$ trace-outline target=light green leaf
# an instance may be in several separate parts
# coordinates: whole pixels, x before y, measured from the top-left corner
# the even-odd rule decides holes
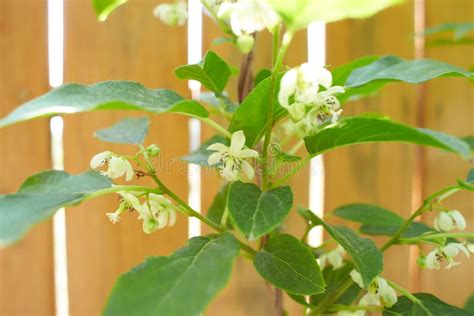
[[[378,206],[367,204],[348,204],[337,208],[331,213],[334,215],[343,218],[347,220],[365,224],[388,226],[399,226],[404,223],[404,219],[395,213],[384,208]]]
[[[150,257],[143,263],[120,277],[114,287],[104,312],[106,316],[126,315],[131,316],[156,315],[177,316],[199,316],[208,304],[225,285],[229,278],[234,261],[239,252],[239,245],[233,236],[229,232],[221,235],[205,237],[196,237],[189,240],[187,245],[168,257]]]
[[[262,192],[259,187],[251,183],[244,183],[240,181],[236,181],[231,184],[228,194],[227,201],[230,216],[237,227],[251,240],[256,239],[270,232],[281,224],[288,214],[292,206],[293,200],[293,194],[290,187],[286,186],[282,187],[278,187],[266,192]]]
[[[394,56],[386,56],[366,66],[354,70],[349,76],[345,85],[350,88],[362,86],[374,82],[381,82],[400,81],[415,84],[422,83],[435,78],[444,77],[459,77],[463,76],[468,78],[474,75],[473,74],[460,68],[441,62],[427,59],[411,60],[404,60]]]
[[[197,102],[192,100],[186,100],[174,91],[163,89],[151,90],[136,82],[128,81],[105,81],[90,86],[86,86],[78,84],[66,84],[44,95],[30,101],[17,108],[6,117],[0,120],[0,127],[2,127],[23,121],[44,116],[51,116],[56,114],[60,114],[84,112],[96,110],[141,110],[154,113],[173,112],[198,117],[207,117],[209,114],[205,108]]]
[[[468,145],[463,141],[457,138],[442,133],[420,128],[414,128],[394,122],[385,117],[374,115],[365,115],[345,118],[339,121],[336,125],[325,128],[304,139],[308,152],[313,156],[341,147],[358,144],[381,142],[397,142],[408,143],[433,147],[456,153],[466,159],[470,157],[470,150]]]
[[[426,28],[422,35],[428,36],[430,35],[448,32],[453,32],[454,34],[454,38],[455,40],[459,40],[464,37],[464,35],[468,33],[469,32],[474,31],[474,22],[458,23],[448,22],[450,23],[446,23],[438,25],[428,28]]]
[[[316,21],[332,22],[348,18],[365,18],[375,14],[386,8],[403,2],[403,0],[290,0],[266,0],[282,17],[289,29],[295,31],[307,27],[311,22]]]
[[[369,285],[371,281],[383,271],[383,254],[372,240],[358,236],[354,231],[346,227],[340,226],[332,226],[319,219],[321,223],[327,231],[347,252],[352,258],[357,271],[361,274],[365,286]]]
[[[198,149],[192,152],[185,156],[181,157],[181,159],[190,163],[200,165],[205,167],[209,167],[207,160],[209,156],[213,151],[207,150],[207,147],[215,143],[220,143],[224,144],[228,146],[229,144],[229,139],[220,135],[216,135],[202,143]]]
[[[180,79],[200,81],[206,88],[218,94],[222,93],[227,84],[231,74],[231,70],[225,61],[215,53],[209,50],[206,54],[203,60],[200,64],[187,65],[181,66],[175,69],[175,75]]]
[[[393,306],[389,309],[383,311],[384,316],[402,316],[408,315],[419,316],[468,316],[472,316],[470,313],[459,308],[448,304],[442,301],[438,298],[430,294],[426,293],[418,293],[414,295],[420,302],[432,315],[429,315],[420,305],[416,304],[406,297],[404,296],[398,298],[398,302]]]
[[[150,120],[146,117],[140,118],[126,118],[121,120],[109,128],[103,129],[96,132],[94,136],[101,140],[107,142],[125,144],[132,144],[141,145],[148,133],[150,124]]]
[[[99,21],[105,21],[110,13],[114,10],[121,5],[126,3],[128,1],[126,0],[93,0],[93,4],[97,17]]]
[[[325,291],[325,283],[320,268],[311,252],[301,241],[290,235],[283,234],[271,237],[257,254],[254,260],[255,267],[262,277],[275,286],[295,295],[309,295],[321,293]]]
[[[47,171],[29,177],[22,185],[16,194],[0,195],[0,246],[6,246],[21,238],[32,226],[52,216],[59,208],[77,204],[84,200],[88,195],[98,190],[108,188],[112,186],[111,180],[92,171],[75,176],[62,171]]]
[[[214,199],[209,208],[207,214],[207,218],[208,218],[215,223],[219,225],[221,224],[222,218],[223,215],[227,204],[227,197],[230,184],[225,184],[227,185],[222,186],[218,193],[215,195]]]

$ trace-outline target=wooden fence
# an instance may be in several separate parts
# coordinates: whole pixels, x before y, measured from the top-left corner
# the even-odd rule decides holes
[[[65,0],[65,81],[87,83],[110,79],[138,80],[149,87],[171,88],[185,95],[189,95],[185,82],[171,79],[173,68],[186,63],[186,29],[165,27],[150,14],[158,0],[135,0],[114,13],[106,23],[97,23],[89,0]],[[165,255],[185,243],[187,236],[187,221],[180,216],[176,226],[151,235],[143,235],[139,221],[127,219],[116,225],[110,224],[104,214],[114,208],[116,203],[113,197],[90,202],[67,211],[67,233],[70,315],[84,316],[98,315],[117,276],[139,263],[148,255]],[[406,216],[410,214],[411,184],[414,165],[414,146],[400,144],[373,144],[342,149],[326,155],[326,212],[344,203],[361,202],[378,204]],[[47,0],[0,0],[0,115],[4,116],[16,106],[48,90],[47,63]],[[13,247],[0,250],[0,315],[54,315],[54,294],[52,228],[51,222],[45,222],[37,227]],[[329,24],[327,28],[327,47],[328,65],[340,65],[360,56],[391,54],[414,59],[413,30],[413,2],[409,2],[387,10],[369,20],[350,20]],[[14,192],[26,176],[51,167],[48,119],[41,119],[0,130],[0,193]],[[460,136],[474,134],[473,114],[474,88],[464,79],[440,79],[427,84],[427,107],[424,116],[427,127]],[[207,315],[271,315],[272,303],[268,290],[248,262],[238,261],[230,285],[209,307]],[[92,155],[103,150],[131,151],[132,149],[102,143],[92,137],[93,132],[131,113],[103,112],[65,117],[65,170],[75,173],[85,170]],[[172,114],[154,118],[149,141],[159,144],[167,162],[173,160],[162,177],[182,198],[188,194],[186,174],[175,159],[188,151],[187,119]],[[383,113],[398,121],[414,125],[416,109],[416,87],[393,83],[375,97],[347,105],[344,115],[366,112]],[[449,302],[459,305],[474,291],[474,263],[461,259],[463,264],[455,269],[435,272],[422,271],[415,284],[422,291],[432,292]],[[423,191],[426,195],[463,177],[469,165],[452,155],[436,150],[427,150]],[[427,25],[474,20],[474,0],[426,0]],[[387,253],[385,275],[399,281],[401,285],[408,286],[408,247],[399,247]],[[473,46],[427,49],[427,56],[467,68],[472,64],[474,52]],[[220,32],[207,20],[204,26],[204,48],[214,50],[229,60],[232,65],[239,66],[238,54],[228,46],[215,46],[210,43]],[[470,230],[474,229],[474,202],[472,195],[462,194],[449,200],[448,205],[461,209],[466,216]],[[289,65],[296,65],[306,61],[306,34],[302,32],[297,35],[285,62]],[[204,174],[202,182],[203,211],[207,209],[221,181],[216,176]],[[296,205],[308,204],[308,174],[301,174],[292,181],[296,191]],[[264,35],[259,38],[255,66],[268,66],[270,62],[270,40]],[[286,225],[287,231],[296,232],[303,230],[303,222],[295,215],[291,215]],[[291,315],[300,313],[295,305],[288,301]],[[203,127],[203,140],[213,132]]]

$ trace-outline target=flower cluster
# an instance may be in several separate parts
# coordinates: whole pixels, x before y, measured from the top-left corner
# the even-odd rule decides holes
[[[110,178],[113,179],[119,178],[125,175],[126,181],[130,181],[134,175],[134,171],[132,166],[129,161],[124,158],[117,155],[109,151],[105,151],[95,155],[90,161],[90,165],[92,169],[98,169],[98,168],[106,165],[108,167],[106,171],[101,171],[101,174]]]
[[[342,110],[339,101],[335,96],[335,94],[346,92],[342,86],[332,86],[332,74],[326,68],[313,66],[309,63],[305,63],[297,67],[293,68],[286,72],[281,81],[278,97],[279,102],[289,113],[297,133],[303,136],[313,133],[322,124],[330,118],[332,123],[336,123]],[[322,86],[325,90],[319,91]]]
[[[164,3],[159,5],[155,8],[153,12],[154,16],[160,19],[164,23],[168,25],[174,26],[178,25],[180,26],[185,24],[188,16],[187,9],[187,2],[176,2],[174,3]]]
[[[326,266],[326,262],[327,262],[331,265],[332,265],[334,270],[341,268],[344,264],[344,256],[346,252],[342,246],[338,245],[335,249],[327,253],[320,256],[319,259],[319,263],[322,270]]]
[[[438,231],[442,231],[446,232],[450,231],[454,229],[464,230],[466,227],[466,222],[462,214],[457,210],[453,210],[449,211],[445,211],[439,212],[437,216],[434,221],[434,228]]]
[[[165,197],[164,196],[152,193],[146,195],[139,192],[118,192],[121,198],[121,201],[118,208],[114,213],[105,213],[112,223],[116,223],[120,221],[121,214],[125,211],[138,211],[138,219],[143,220],[143,230],[147,235],[159,229],[161,229],[167,226],[173,226],[176,221],[176,213],[173,205],[170,200]],[[139,196],[146,196],[146,200],[142,203],[140,201]]]
[[[426,268],[431,269],[439,270],[443,262],[447,262],[445,269],[448,269],[460,264],[459,262],[454,261],[454,257],[456,257],[462,251],[468,258],[470,254],[468,248],[464,245],[460,243],[448,243],[447,245],[433,249],[426,257],[421,260],[422,265]]]
[[[219,169],[222,176],[229,181],[235,181],[239,179],[242,172],[242,170],[249,179],[253,179],[255,172],[253,166],[245,159],[250,158],[258,158],[258,152],[254,150],[244,148],[246,139],[243,131],[238,131],[232,134],[230,146],[227,146],[221,143],[216,143],[207,147],[207,150],[214,151],[208,158],[208,164],[211,166],[215,165]]]

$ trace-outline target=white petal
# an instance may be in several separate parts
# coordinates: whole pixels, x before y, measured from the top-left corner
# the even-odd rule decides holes
[[[454,211],[450,211],[449,214],[455,223],[457,228],[460,230],[464,230],[466,227],[466,222],[462,214],[457,210],[452,210]]]
[[[438,253],[438,249],[434,249],[426,256],[425,260],[425,264],[426,268],[430,269],[434,269],[438,270],[440,267],[440,265],[436,257],[436,256]]]
[[[250,149],[242,149],[236,156],[236,157],[241,158],[257,158],[259,155],[257,151]]]
[[[231,139],[230,152],[234,155],[236,155],[241,151],[245,144],[245,140],[246,140],[244,132],[241,130],[238,131],[233,133],[231,137]]]
[[[316,81],[321,85],[325,87],[325,88],[329,88],[332,84],[332,75],[330,71],[325,68],[322,67],[318,69],[315,72]]]
[[[228,20],[230,18],[233,8],[233,3],[227,2],[223,2],[219,7],[219,9],[217,15],[220,19]]]
[[[221,159],[222,158],[222,154],[219,152],[215,152],[209,156],[207,161],[210,166],[216,165]]]
[[[298,121],[302,119],[305,116],[306,112],[306,108],[305,104],[298,102],[289,106],[288,111],[290,115],[293,120]]]
[[[281,80],[279,94],[278,99],[279,97],[279,101],[282,106],[287,106],[289,105],[288,101],[289,97],[295,93],[297,81],[297,72],[295,69],[291,69],[284,74]]]
[[[341,86],[333,86],[328,88],[327,89],[327,90],[320,93],[324,93],[327,97],[329,95],[333,95],[337,93],[344,93],[345,91],[345,89]]]
[[[450,257],[454,257],[458,255],[460,250],[461,251],[468,257],[470,256],[470,254],[468,250],[463,244],[459,243],[450,243],[443,247],[443,252],[446,256]]]
[[[169,213],[166,211],[160,211],[157,218],[158,224],[158,229],[161,229],[167,226],[169,217]]]
[[[90,167],[93,169],[95,169],[99,167],[104,165],[108,158],[109,159],[111,156],[111,152],[107,151],[104,151],[93,156],[93,157],[90,162]]]
[[[439,227],[441,231],[445,231],[446,232],[451,230],[454,228],[453,225],[453,221],[451,217],[449,216],[447,212],[439,212],[438,217],[437,215],[438,221],[438,227]]]
[[[242,164],[243,170],[246,175],[249,179],[253,179],[255,175],[255,172],[253,166],[248,163],[247,161],[243,161]]]
[[[229,147],[221,143],[216,143],[207,147],[207,150],[221,152],[227,152],[229,151]]]
[[[359,285],[360,288],[364,288],[364,286],[361,274],[357,271],[354,268],[350,273],[350,275],[352,279],[355,283]]]
[[[397,295],[394,289],[391,287],[387,285],[387,286],[384,290],[384,291],[379,294],[381,298],[381,302],[385,307],[389,308],[393,306],[397,301]]]
[[[127,167],[126,162],[122,158],[116,157],[112,157],[109,159],[108,166],[107,175],[111,178],[113,179],[118,178],[124,175],[126,171]]]
[[[379,297],[377,295],[373,295],[369,293],[366,293],[359,302],[359,305],[362,306],[367,306],[380,305]]]
[[[135,173],[131,164],[128,160],[123,159],[125,162],[126,163],[125,174],[126,175],[125,180],[128,181],[132,180],[135,174]]]
[[[168,226],[174,226],[176,222],[177,217],[176,214],[175,210],[171,209],[169,209],[169,213]]]

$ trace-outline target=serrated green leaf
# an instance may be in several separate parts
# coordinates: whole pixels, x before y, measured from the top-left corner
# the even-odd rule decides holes
[[[222,220],[222,217],[224,213],[226,207],[227,201],[227,196],[230,185],[231,184],[227,184],[223,186],[222,186],[218,193],[215,196],[209,208],[206,216],[212,221],[217,224],[220,225]]]
[[[96,137],[103,141],[107,142],[125,144],[130,144],[141,145],[148,133],[150,124],[150,120],[146,117],[140,118],[126,118],[121,120],[112,126],[111,127],[100,130],[95,133],[95,137]]]
[[[403,2],[403,0],[290,0],[266,0],[282,17],[289,29],[295,31],[307,27],[311,22],[316,21],[332,22],[348,18],[365,18],[375,14],[386,8]]]
[[[470,157],[470,150],[468,145],[463,141],[458,138],[426,129],[414,128],[394,122],[385,117],[374,115],[364,115],[360,116],[348,117],[340,120],[337,124],[321,130],[310,136],[304,138],[307,150],[312,156],[317,155],[340,147],[358,144],[381,142],[401,142],[434,147],[459,154],[466,159]]]
[[[384,310],[383,313],[384,316],[397,316],[395,315],[404,316],[412,315],[415,316],[470,316],[471,314],[459,308],[448,304],[442,301],[438,298],[430,294],[426,293],[418,293],[413,295],[421,302],[421,304],[432,314],[430,315],[420,306],[404,296],[398,298],[398,302],[393,306],[389,309]]]
[[[400,81],[415,84],[422,83],[435,78],[444,77],[458,77],[463,76],[468,78],[474,75],[473,74],[458,67],[454,66],[438,61],[426,59],[410,60],[404,60],[394,56],[387,56],[377,60],[369,65],[355,69],[349,76],[345,84],[348,87],[359,87],[377,81],[387,82],[394,81]]]
[[[179,316],[197,316],[201,314],[210,301],[225,285],[229,278],[233,264],[239,252],[239,245],[233,236],[229,233],[223,233],[222,235],[206,237],[196,237],[189,240],[187,245],[168,257],[155,257],[149,258],[143,263],[120,277],[114,287],[104,311],[104,315],[126,315],[131,316],[156,315]]]
[[[372,240],[358,236],[354,231],[346,227],[340,226],[332,226],[319,219],[320,222],[331,236],[342,246],[353,259],[356,269],[361,275],[365,286],[369,285],[371,281],[383,271],[383,254]]]
[[[215,143],[221,143],[228,146],[230,140],[223,136],[219,135],[215,135],[201,144],[198,149],[185,156],[181,157],[181,159],[190,163],[199,165],[209,167],[207,160],[209,156],[213,151],[207,150],[207,147]]]
[[[0,195],[0,246],[6,246],[21,238],[32,226],[52,216],[59,208],[80,203],[91,193],[98,190],[108,188],[112,186],[111,180],[92,171],[77,175],[71,175],[62,171],[47,171],[29,177],[22,185],[16,194]]]
[[[174,91],[163,89],[151,90],[136,82],[128,81],[106,81],[87,86],[73,83],[64,85],[49,92],[18,107],[6,117],[0,120],[0,127],[2,127],[23,121],[44,116],[51,116],[57,114],[61,114],[85,112],[97,110],[141,110],[154,113],[173,112],[198,117],[207,117],[209,114],[205,108],[197,102],[192,100],[186,100]]]
[[[278,187],[266,192],[262,192],[259,187],[251,183],[244,183],[240,181],[236,181],[231,184],[228,194],[227,201],[230,216],[235,224],[250,240],[254,240],[270,232],[282,223],[291,209],[293,201],[293,194],[290,187],[286,186],[282,187]]]
[[[363,224],[377,225],[388,226],[399,226],[404,223],[404,219],[395,213],[384,208],[375,205],[365,204],[348,204],[337,208],[331,213],[334,215],[343,218],[347,220],[357,222]]]
[[[126,0],[93,0],[93,4],[97,17],[99,21],[105,21],[110,13],[114,10],[121,5],[126,3],[128,1]]]
[[[231,74],[231,70],[225,61],[215,53],[209,50],[204,57],[203,61],[198,64],[187,65],[181,66],[175,69],[175,75],[180,79],[200,81],[206,88],[219,94],[223,91],[227,84]]]
[[[311,252],[301,241],[290,235],[283,234],[271,237],[257,254],[254,260],[255,267],[262,277],[275,286],[284,290],[292,294],[301,295],[310,295],[324,292],[326,286],[319,266]]]

